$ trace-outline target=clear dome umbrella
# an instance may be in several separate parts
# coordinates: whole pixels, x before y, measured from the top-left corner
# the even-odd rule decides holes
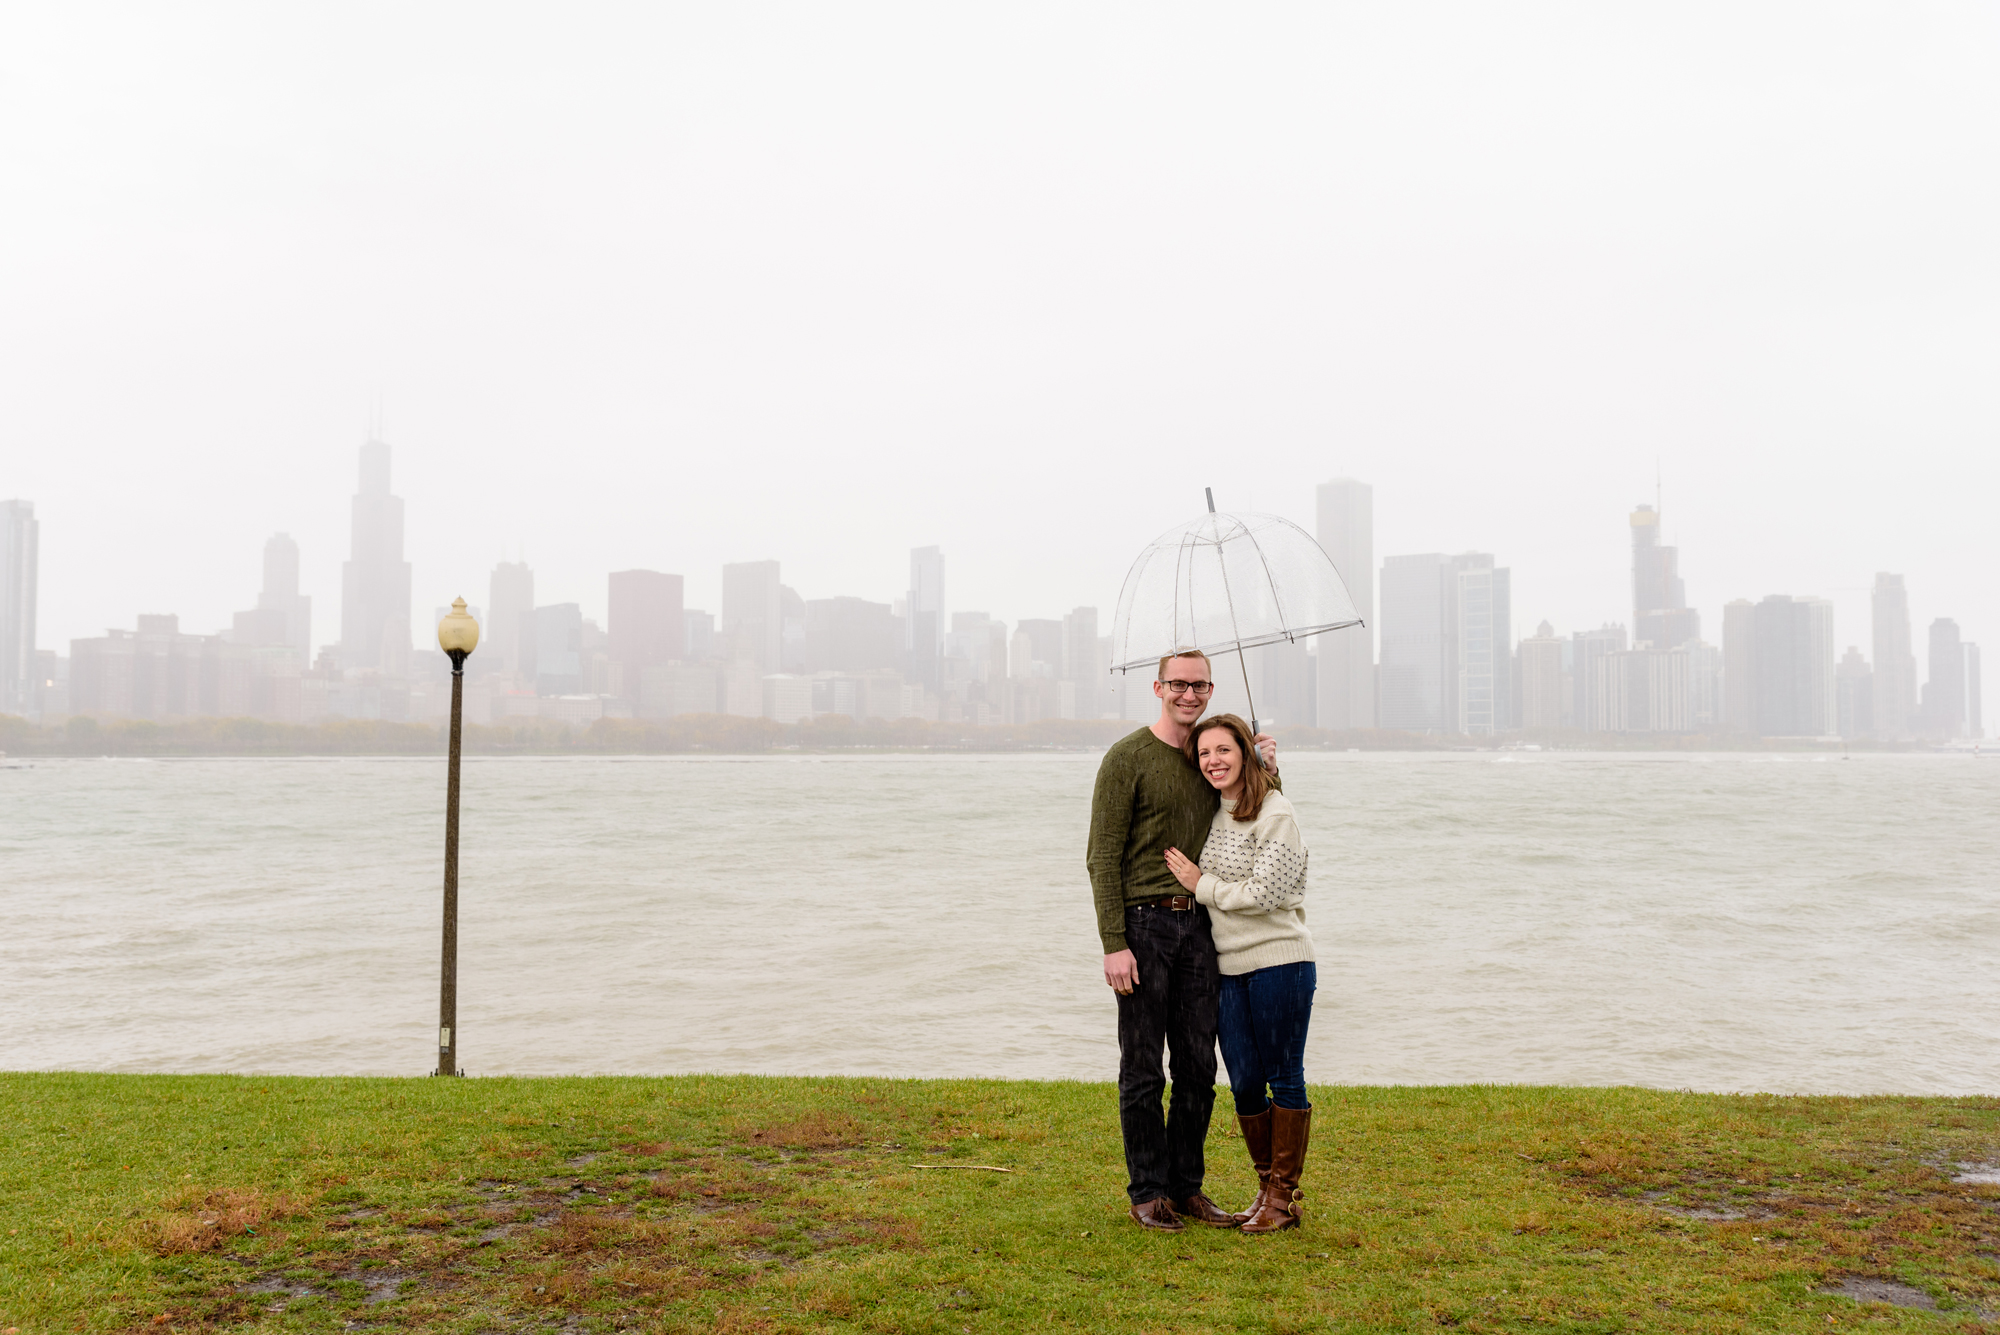
[[[1333,561],[1312,537],[1287,519],[1269,514],[1216,512],[1210,490],[1208,513],[1166,531],[1139,555],[1124,581],[1112,630],[1112,670],[1120,673],[1157,665],[1159,657],[1178,649],[1199,649],[1208,654],[1237,652],[1247,699],[1251,692],[1242,650],[1364,624]],[[1251,698],[1252,727],[1256,726],[1254,702]]]

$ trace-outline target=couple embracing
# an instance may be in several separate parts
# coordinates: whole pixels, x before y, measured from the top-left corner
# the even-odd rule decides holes
[[[1145,1228],[1178,1231],[1185,1220],[1257,1234],[1295,1227],[1311,1118],[1303,1071],[1303,1055],[1316,977],[1313,943],[1304,921],[1306,854],[1290,804],[1279,790],[1275,743],[1232,714],[1201,719],[1215,685],[1206,655],[1190,649],[1162,658],[1154,691],[1162,703],[1158,720],[1111,746],[1101,765],[1094,792],[1087,861],[1103,948],[1105,981],[1117,994],[1120,1054],[1119,1101],[1132,1218]],[[1222,1210],[1204,1193],[1204,1150],[1213,1104],[1219,1038],[1243,1139],[1259,1181],[1258,1194],[1241,1214]],[[1163,1117],[1163,1050],[1171,1057],[1172,1095]]]

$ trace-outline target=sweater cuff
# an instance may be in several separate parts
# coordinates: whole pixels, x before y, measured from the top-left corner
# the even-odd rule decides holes
[[[1100,936],[1104,953],[1106,956],[1130,949],[1124,933],[1110,934],[1101,932]]]
[[[1202,904],[1213,907],[1215,891],[1220,882],[1213,874],[1203,873],[1199,878],[1194,893],[1195,900]]]

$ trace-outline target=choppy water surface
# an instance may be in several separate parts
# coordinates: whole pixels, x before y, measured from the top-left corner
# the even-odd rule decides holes
[[[1528,1081],[1794,1091],[2000,1091],[2000,998],[1992,984],[2000,934],[2000,762],[1936,756],[1296,755],[1284,767],[1313,858],[1309,915],[1319,946],[1321,984],[1307,1069],[1314,1080],[1366,1082]],[[472,1073],[725,1071],[1112,1078],[1117,1050],[1081,860],[1094,754],[972,757],[474,759],[465,772],[460,1004],[463,1060]],[[420,1073],[434,1061],[443,793],[441,761],[349,760],[45,761],[0,770],[0,1068]]]

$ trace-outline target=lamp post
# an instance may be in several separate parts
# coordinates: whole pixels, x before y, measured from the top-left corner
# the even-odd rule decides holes
[[[463,664],[478,642],[479,628],[462,597],[454,600],[451,611],[439,623],[437,640],[452,662],[452,690],[449,738],[441,984],[437,1076],[459,1075],[456,1015],[458,847]]]

